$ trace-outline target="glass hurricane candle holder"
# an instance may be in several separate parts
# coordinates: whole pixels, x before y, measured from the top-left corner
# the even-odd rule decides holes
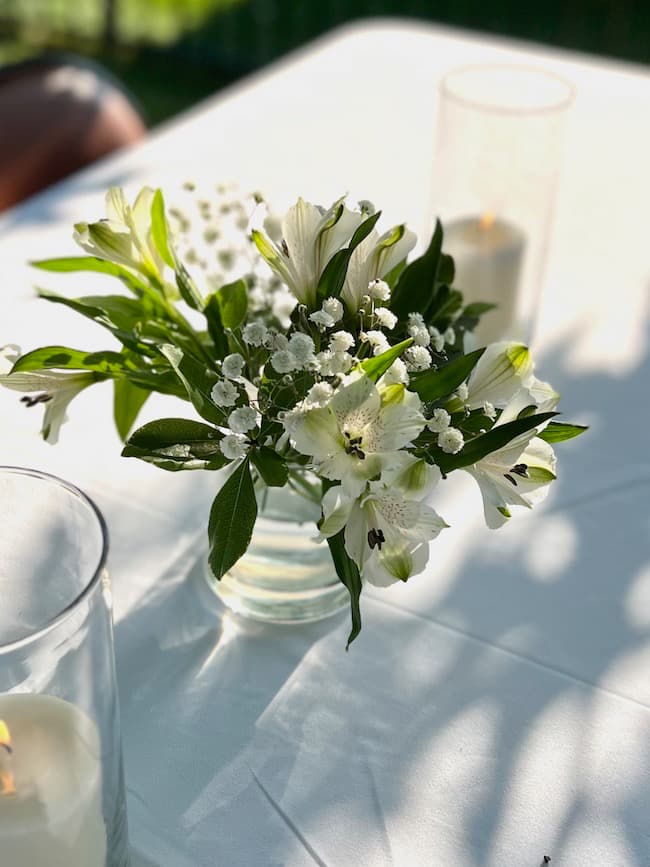
[[[444,249],[453,256],[456,264],[456,284],[468,302],[485,302],[497,305],[495,310],[486,313],[476,332],[481,344],[507,337],[526,341],[530,339],[541,288],[563,144],[566,117],[573,100],[572,86],[553,73],[537,69],[505,65],[476,65],[453,70],[444,77],[441,86],[432,185],[432,212],[441,218],[445,230]]]
[[[118,708],[114,664],[110,593],[106,571],[107,531],[100,512],[84,494],[70,484],[34,470],[0,467],[0,729],[0,863],[9,867],[128,867],[129,861]]]

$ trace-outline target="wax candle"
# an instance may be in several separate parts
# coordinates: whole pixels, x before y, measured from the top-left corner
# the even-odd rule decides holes
[[[515,333],[517,324],[520,274],[526,238],[516,226],[491,214],[486,214],[482,217],[469,217],[450,222],[445,227],[444,248],[454,259],[456,267],[455,285],[463,292],[466,303],[481,301],[496,304],[497,308],[485,314],[476,331],[476,335],[481,343],[487,343],[507,337],[523,337]]]
[[[71,704],[56,697],[30,694],[0,694],[0,863],[5,867],[105,867],[107,846],[105,826],[102,815],[102,786],[99,733],[96,726],[84,713]]]

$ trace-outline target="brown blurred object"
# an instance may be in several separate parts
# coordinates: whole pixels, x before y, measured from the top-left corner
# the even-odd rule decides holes
[[[146,127],[138,111],[124,92],[101,68],[64,58],[59,60],[36,60],[0,70],[0,211],[7,209],[31,195],[117,149],[138,142],[146,133]]]

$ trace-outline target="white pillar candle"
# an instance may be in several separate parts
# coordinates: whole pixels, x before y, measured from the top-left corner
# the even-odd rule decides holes
[[[517,323],[520,275],[526,237],[515,225],[486,213],[483,217],[469,217],[450,222],[444,226],[444,250],[454,258],[456,269],[454,284],[464,295],[466,303],[481,301],[496,304],[497,308],[485,314],[475,332],[481,343],[489,343],[506,337],[521,336],[513,334]]]
[[[81,711],[68,702],[50,696],[27,694],[0,694],[0,779],[0,863],[9,867],[105,867],[107,846],[105,825],[102,814],[102,783],[99,734],[96,725]]]

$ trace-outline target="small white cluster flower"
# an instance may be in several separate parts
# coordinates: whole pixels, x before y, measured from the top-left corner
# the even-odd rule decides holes
[[[369,282],[368,288],[368,292],[371,299],[382,301],[388,301],[391,294],[389,284],[379,278]]]
[[[332,327],[343,317],[343,306],[339,300],[335,298],[329,297],[324,300],[320,310],[313,313],[309,316],[310,321],[314,322],[322,331]]]
[[[237,379],[241,377],[245,361],[241,354],[237,353],[233,353],[224,358],[222,364],[222,371],[224,376],[228,379]]]
[[[464,403],[468,400],[469,391],[467,383],[463,383],[456,388],[455,396]]]
[[[444,350],[445,342],[445,337],[440,333],[438,329],[431,325],[428,330],[431,340],[431,342],[436,352],[441,352]]]
[[[456,339],[456,335],[454,330],[451,326],[446,329],[443,336],[445,343],[450,344],[454,344]]]
[[[274,352],[271,356],[270,360],[273,367],[278,373],[289,373],[297,369],[299,365],[295,356],[287,349],[282,349]]]
[[[280,333],[273,329],[269,329],[263,343],[264,347],[270,351],[287,350],[288,348],[288,339],[285,335]]]
[[[436,408],[433,413],[433,417],[428,421],[427,425],[430,430],[435,433],[441,433],[449,428],[451,419],[450,415],[444,408]]]
[[[268,330],[262,322],[257,321],[246,324],[242,332],[242,339],[247,344],[256,347],[262,346],[268,334]]]
[[[409,335],[413,340],[416,346],[426,347],[430,345],[431,339],[430,335],[423,318],[421,314],[417,313],[411,313],[408,317],[408,324],[407,331]]]
[[[345,352],[354,346],[355,341],[353,335],[346,331],[342,330],[333,334],[330,339],[329,346],[332,352]]]
[[[491,420],[494,421],[496,417],[496,410],[492,403],[485,401],[482,408],[483,414]]]
[[[298,363],[302,366],[308,363],[313,359],[315,351],[315,346],[313,340],[309,335],[300,332],[296,332],[290,336],[288,344],[288,349],[293,355]]]
[[[409,377],[406,365],[399,357],[393,363],[386,373],[384,374],[383,381],[384,385],[401,384],[408,385],[409,381]]]
[[[408,371],[415,372],[425,370],[431,367],[431,357],[429,351],[425,346],[416,345],[408,348],[404,353],[404,358],[406,365]]]
[[[363,332],[360,336],[362,341],[369,343],[375,356],[379,355],[391,348],[386,336],[383,332],[376,330],[371,330],[367,332]]]
[[[225,457],[229,460],[236,460],[244,457],[248,449],[248,443],[245,437],[240,434],[232,433],[223,437],[219,444],[220,449]]]
[[[462,433],[459,429],[452,427],[448,427],[440,433],[438,437],[438,444],[442,451],[449,454],[456,454],[463,448],[464,442],[464,438]]]
[[[234,406],[236,402],[239,392],[235,385],[231,382],[227,380],[223,380],[217,382],[213,387],[211,391],[211,400],[218,406],[225,407]]]
[[[379,307],[375,309],[375,317],[380,325],[381,326],[390,330],[394,328],[397,322],[397,316],[386,307]]]
[[[310,409],[321,408],[327,404],[331,398],[334,392],[332,386],[326,382],[320,382],[313,385],[307,394],[304,403],[304,409]]]
[[[257,413],[251,406],[245,406],[236,409],[231,412],[228,418],[228,424],[233,433],[242,434],[254,428],[258,422]]]
[[[328,349],[317,354],[315,358],[315,366],[317,372],[326,377],[334,376],[347,373],[353,365],[353,357],[348,352],[333,352]]]

